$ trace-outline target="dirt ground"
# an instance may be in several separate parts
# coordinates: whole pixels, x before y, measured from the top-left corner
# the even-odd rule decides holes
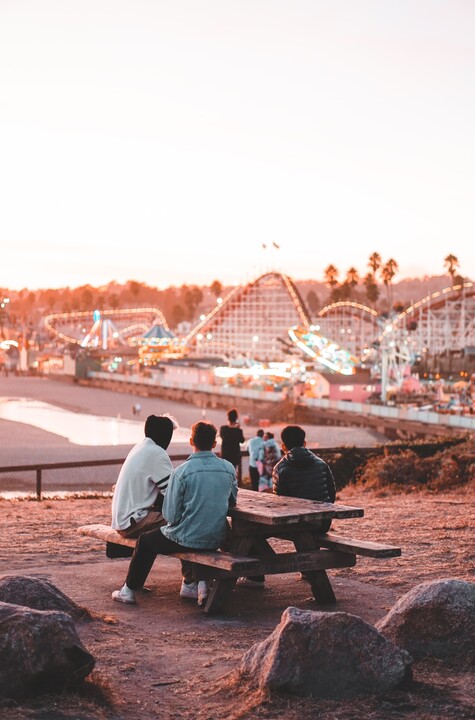
[[[269,696],[237,681],[233,673],[243,653],[254,643],[270,635],[287,606],[315,607],[308,585],[293,574],[269,577],[265,590],[237,589],[225,616],[207,617],[195,603],[179,599],[179,562],[170,558],[158,558],[149,579],[150,592],[141,596],[137,606],[122,606],[111,601],[110,592],[122,585],[128,560],[106,560],[101,542],[78,536],[75,528],[83,524],[109,521],[110,498],[31,501],[0,500],[0,560],[3,574],[46,576],[74,600],[99,614],[94,621],[78,625],[81,640],[97,660],[92,684],[77,694],[49,695],[21,705],[0,702],[0,718],[47,720],[177,719],[266,718],[342,720],[374,719],[475,718],[474,682],[468,666],[431,661],[415,663],[413,685],[378,698],[363,698],[349,702],[323,701],[282,696]],[[421,581],[451,577],[474,581],[473,533],[475,525],[474,488],[443,494],[380,495],[349,488],[339,494],[338,502],[364,507],[365,518],[335,522],[334,528],[339,533],[402,546],[402,557],[388,560],[359,559],[355,568],[329,572],[338,600],[337,605],[321,609],[353,612],[372,624],[382,617],[400,596]]]

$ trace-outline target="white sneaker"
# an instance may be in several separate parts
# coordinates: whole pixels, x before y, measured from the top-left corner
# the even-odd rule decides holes
[[[241,586],[252,588],[263,588],[266,586],[265,585],[264,581],[258,581],[245,577],[241,577],[237,579],[237,584]]]
[[[187,584],[183,579],[180,591],[180,597],[189,599],[193,599],[198,600],[198,583],[194,582]]]
[[[118,602],[126,604],[135,604],[136,602],[135,592],[131,589],[125,584],[120,590],[113,591],[112,595],[112,599]]]
[[[208,585],[206,581],[198,581],[198,594],[197,601],[199,606],[204,605],[207,599],[209,592]]]

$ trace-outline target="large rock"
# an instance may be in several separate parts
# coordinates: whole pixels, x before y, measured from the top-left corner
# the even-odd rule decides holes
[[[341,699],[368,693],[382,693],[394,688],[411,676],[412,657],[385,639],[375,628],[356,616],[341,612],[331,613],[302,610],[290,606],[283,614],[280,623],[267,639],[253,646],[243,657],[239,671],[261,687],[304,695],[310,695],[325,698]]]
[[[6,575],[0,577],[0,602],[11,603],[39,610],[56,610],[67,613],[76,619],[84,619],[90,616],[87,610],[77,605],[54,585],[46,579],[27,576],[18,576]]]
[[[16,699],[48,691],[61,690],[82,680],[92,671],[95,662],[93,657],[86,651],[77,634],[72,618],[63,612],[34,610],[21,606],[0,602],[0,695]]]
[[[384,636],[408,651],[415,657],[432,656],[440,658],[446,658],[457,655],[461,658],[475,653],[475,583],[452,579],[420,583],[397,602],[385,618],[375,625]]]

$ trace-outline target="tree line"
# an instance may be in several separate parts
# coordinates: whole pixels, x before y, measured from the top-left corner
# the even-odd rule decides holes
[[[382,288],[385,288],[387,308],[394,307],[393,288],[393,280],[399,269],[398,263],[392,257],[384,262],[379,252],[373,252],[369,257],[367,265],[368,271],[362,278],[356,268],[352,266],[346,271],[346,275],[340,280],[340,271],[335,265],[329,264],[324,271],[324,281],[330,292],[326,304],[342,301],[354,301],[365,302],[370,306],[375,308],[381,295]],[[444,266],[451,279],[452,286],[462,283],[465,279],[458,273],[459,263],[458,258],[450,253],[444,260]],[[307,301],[310,311],[314,313],[321,308],[321,304],[315,292],[311,289],[307,295]]]
[[[2,317],[2,322],[33,322],[48,313],[100,310],[114,310],[126,307],[155,306],[162,311],[171,327],[175,327],[184,321],[195,322],[201,312],[208,312],[214,305],[217,299],[228,291],[217,278],[208,286],[186,284],[160,289],[135,280],[130,280],[122,285],[114,281],[102,287],[96,288],[88,284],[76,288],[44,289],[33,292],[26,289],[14,292],[0,288],[0,295],[10,296],[13,302],[9,306],[9,317]],[[368,272],[361,277],[356,268],[350,267],[343,276],[334,264],[330,264],[324,269],[323,280],[329,291],[323,303],[313,288],[306,293],[306,302],[311,313],[316,314],[324,304],[348,300],[365,303],[376,309],[382,301],[386,310],[395,305],[393,297],[393,280],[398,271],[398,263],[392,257],[384,262],[379,252],[373,252],[368,259]],[[464,281],[458,271],[459,261],[453,253],[444,258],[444,265],[453,286]],[[381,297],[382,291],[387,297]]]

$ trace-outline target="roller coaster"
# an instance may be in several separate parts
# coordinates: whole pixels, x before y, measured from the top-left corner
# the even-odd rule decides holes
[[[383,317],[366,305],[352,301],[332,303],[321,308],[314,323],[294,282],[284,274],[273,272],[262,275],[248,285],[236,287],[203,318],[184,338],[174,338],[160,309],[154,307],[52,314],[45,318],[45,325],[52,335],[65,342],[91,348],[110,348],[138,344],[142,353],[155,354],[157,360],[164,356],[220,357],[229,362],[237,360],[267,362],[282,360],[290,354],[299,354],[317,367],[346,375],[354,373],[359,365],[379,365],[384,352],[408,365],[425,355],[442,355],[456,352],[475,355],[475,287],[470,281],[432,293],[392,318]]]

